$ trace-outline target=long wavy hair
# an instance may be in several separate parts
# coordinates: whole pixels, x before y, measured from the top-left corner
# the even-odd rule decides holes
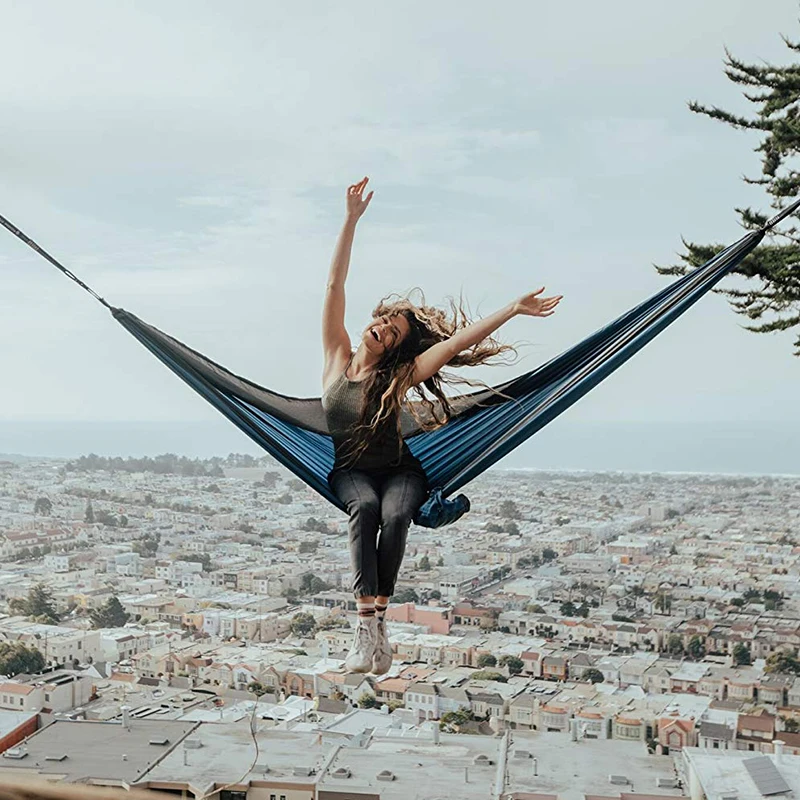
[[[364,381],[364,402],[360,418],[354,429],[346,461],[354,463],[376,436],[389,434],[397,440],[399,457],[402,449],[401,412],[408,411],[422,430],[433,430],[447,423],[453,415],[452,406],[444,390],[444,385],[465,384],[490,389],[486,384],[442,371],[436,373],[419,385],[413,381],[414,362],[416,357],[432,346],[449,338],[473,322],[462,298],[449,300],[449,313],[441,308],[427,305],[422,290],[416,288],[421,301],[413,303],[409,295],[390,294],[382,299],[372,312],[372,319],[404,315],[410,326],[409,332],[396,347],[383,353],[375,367]],[[470,348],[453,356],[446,365],[457,368],[497,362],[497,357],[508,354],[518,355],[515,347],[488,336]],[[510,363],[507,358],[499,363]]]

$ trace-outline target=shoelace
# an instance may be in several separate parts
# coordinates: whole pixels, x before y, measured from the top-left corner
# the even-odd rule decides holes
[[[359,648],[363,645],[369,645],[372,641],[372,637],[369,628],[365,624],[361,624],[357,626],[357,643]]]

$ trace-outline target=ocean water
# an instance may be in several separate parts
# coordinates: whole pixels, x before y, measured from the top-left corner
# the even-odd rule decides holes
[[[679,472],[800,475],[800,421],[787,422],[633,423],[572,422],[562,419],[553,422],[500,462],[498,467],[564,470],[655,472]],[[128,422],[0,421],[0,454],[70,458],[90,453],[107,456],[152,456],[166,452],[202,458],[227,455],[231,452],[261,454],[261,449],[222,417],[206,421]]]

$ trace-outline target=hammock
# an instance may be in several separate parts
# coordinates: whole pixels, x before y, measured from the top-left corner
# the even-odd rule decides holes
[[[800,199],[771,219],[762,229],[751,232],[709,260],[566,351],[537,368],[501,385],[451,398],[454,414],[449,424],[432,431],[421,431],[409,412],[400,420],[404,439],[425,470],[432,492],[415,519],[416,524],[434,528],[454,521],[469,509],[469,502],[463,494],[451,499],[454,493],[558,416],[626,361],[688,309],[744,259],[759,243],[768,230],[799,207]],[[1,215],[0,223],[109,308],[115,319],[167,366],[268,453],[338,508],[345,510],[326,480],[334,462],[334,450],[319,398],[296,398],[276,393],[239,376],[125,310],[113,307]]]

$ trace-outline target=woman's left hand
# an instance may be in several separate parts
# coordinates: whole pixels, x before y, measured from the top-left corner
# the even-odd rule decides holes
[[[544,291],[544,287],[520,298],[514,305],[514,314],[543,317],[547,317],[553,314],[557,305],[563,297],[562,295],[547,297],[539,297]]]

